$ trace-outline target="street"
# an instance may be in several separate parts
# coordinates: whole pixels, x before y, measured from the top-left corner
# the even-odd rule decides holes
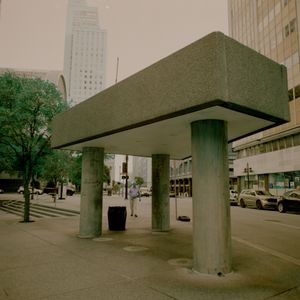
[[[236,207],[231,207],[232,231],[232,236],[233,240],[239,241],[257,249],[264,251],[269,254],[277,256],[283,259],[294,263],[300,266],[300,213],[279,213],[278,211],[266,210],[261,210]]]
[[[241,243],[282,259],[293,263],[300,266],[300,212],[295,212],[279,213],[278,211],[270,210],[262,210],[247,208],[242,208],[238,206],[231,206],[231,222],[232,240]],[[177,201],[177,207],[178,215],[185,215],[192,216],[192,202],[190,198],[179,198]],[[174,217],[170,219],[175,219],[175,199],[171,197],[171,215]]]

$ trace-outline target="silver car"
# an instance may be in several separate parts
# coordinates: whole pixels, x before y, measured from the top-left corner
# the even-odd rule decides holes
[[[239,196],[238,200],[239,204],[242,208],[249,207],[254,207],[258,209],[267,209],[265,208],[277,209],[277,202],[278,198],[270,193],[270,192],[264,190],[247,189],[243,190],[242,190]]]

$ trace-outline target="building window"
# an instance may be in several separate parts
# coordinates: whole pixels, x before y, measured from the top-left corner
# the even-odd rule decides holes
[[[296,26],[296,19],[295,18],[291,21],[290,22],[290,33],[291,33],[295,32]]]
[[[294,135],[293,140],[294,147],[295,146],[299,146],[300,144],[300,134],[296,134],[298,135]]]
[[[288,37],[290,32],[289,28],[289,24],[287,24],[284,28],[284,33],[285,37]]]

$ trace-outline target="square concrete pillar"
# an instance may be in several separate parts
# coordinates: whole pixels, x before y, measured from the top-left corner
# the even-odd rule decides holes
[[[226,121],[218,120],[202,120],[191,123],[192,137],[192,157],[193,165],[192,169],[193,187],[193,266],[195,271],[208,274],[225,274],[231,272],[231,238],[230,215],[229,186],[228,152],[227,141],[227,125]]]
[[[82,168],[81,193],[80,212],[80,232],[79,237],[86,238],[92,238],[100,236],[102,233],[102,217],[103,195],[103,183],[104,161],[104,148],[83,147]]]
[[[169,155],[165,154],[153,154],[152,157],[152,230],[157,232],[169,231],[170,227],[170,211],[169,188],[169,176],[170,160]]]

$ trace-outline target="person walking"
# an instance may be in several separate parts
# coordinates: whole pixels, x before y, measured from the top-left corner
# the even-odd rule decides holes
[[[137,212],[137,203],[138,199],[140,196],[139,188],[137,187],[135,183],[134,182],[129,191],[130,204],[131,216],[138,217]]]

